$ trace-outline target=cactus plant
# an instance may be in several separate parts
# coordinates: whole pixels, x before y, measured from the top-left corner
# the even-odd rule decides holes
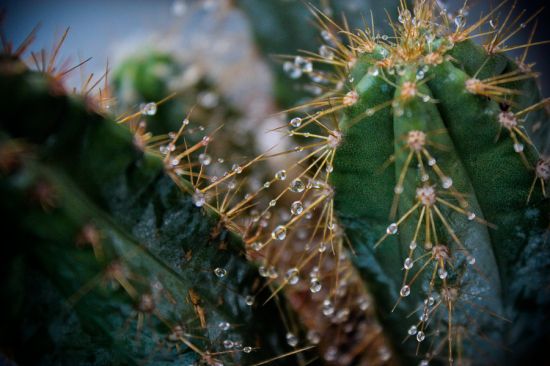
[[[352,32],[315,9],[316,18],[328,41],[316,56],[308,53],[300,59],[310,74],[315,72],[311,62],[334,66],[336,71],[325,78],[331,85],[322,96],[292,109],[288,133],[298,144],[295,150],[281,153],[300,156],[284,172],[309,183],[301,198],[290,205],[291,218],[276,217],[271,232],[267,231],[256,247],[266,248],[267,263],[276,262],[283,249],[296,240],[294,232],[312,226],[306,222],[311,212],[321,212],[312,237],[321,237],[303,246],[304,255],[294,267],[302,272],[315,255],[310,248],[319,249],[320,262],[327,244],[338,254],[343,242],[349,243],[355,254],[352,259],[373,295],[383,326],[403,362],[466,364],[513,364],[533,353],[547,336],[545,328],[549,297],[544,285],[548,272],[548,203],[545,190],[547,161],[539,155],[536,146],[543,150],[547,135],[533,135],[534,125],[545,126],[548,120],[547,99],[541,99],[534,82],[537,75],[523,62],[515,63],[503,54],[510,48],[530,48],[535,42],[513,47],[505,45],[515,31],[508,12],[495,32],[489,32],[484,46],[472,42],[486,23],[497,24],[497,9],[471,25],[465,24],[464,11],[452,16],[430,1],[417,1],[412,10],[402,1],[397,22],[393,23],[394,36],[380,36],[371,28]],[[273,195],[272,206],[278,205],[284,195],[292,195],[295,179],[288,187]],[[327,293],[326,304],[334,304],[335,294]],[[515,349],[511,356],[501,348]],[[526,28],[533,16],[521,24]]]
[[[154,115],[158,104],[150,103],[115,122],[85,109],[83,104],[66,95],[57,78],[29,71],[14,57],[2,58],[3,91],[0,96],[7,119],[2,123],[0,153],[2,209],[9,237],[17,238],[2,267],[10,273],[0,290],[17,301],[2,315],[8,327],[2,331],[2,354],[24,363],[156,363],[261,365],[266,364],[390,365],[405,364],[518,364],[539,355],[548,336],[550,249],[547,238],[550,221],[546,186],[550,164],[538,151],[546,151],[547,100],[536,90],[536,75],[524,56],[515,62],[504,54],[511,49],[531,47],[539,42],[508,46],[519,21],[526,28],[535,18],[512,18],[511,11],[498,20],[499,7],[469,26],[465,20],[466,6],[455,15],[440,8],[435,0],[416,0],[413,9],[401,0],[391,37],[369,27],[353,31],[312,6],[324,42],[317,53],[307,52],[285,63],[310,77],[320,94],[312,100],[284,111],[290,121],[282,134],[295,146],[265,152],[220,174],[209,167],[212,156],[204,155],[213,135],[186,136],[189,115],[175,131],[153,135],[144,130],[143,115]],[[266,179],[259,165],[272,157],[281,167]],[[278,98],[284,105],[304,95],[291,93],[280,88]],[[255,15],[254,3],[238,2]],[[27,111],[29,105],[40,112],[40,119]],[[473,38],[486,38],[478,45]],[[155,93],[145,98],[163,98]]]
[[[252,363],[283,355],[291,350],[284,339],[287,332],[298,332],[298,328],[285,330],[280,323],[260,319],[265,316],[272,318],[285,315],[285,304],[258,307],[267,290],[256,277],[257,270],[245,260],[240,240],[217,222],[216,217],[198,208],[190,195],[182,192],[165,171],[165,162],[145,150],[128,129],[89,111],[79,98],[51,94],[52,84],[44,74],[27,70],[21,62],[5,57],[2,61],[2,106],[7,110],[2,125],[2,212],[7,236],[13,243],[3,257],[3,296],[12,300],[2,313],[2,352],[19,363],[68,364],[123,364],[176,362],[184,365],[206,364],[211,365]],[[37,114],[27,112],[28,105],[33,105]],[[293,327],[292,319],[286,319],[286,326]],[[182,178],[180,186],[191,185]],[[290,359],[279,362],[294,364]]]

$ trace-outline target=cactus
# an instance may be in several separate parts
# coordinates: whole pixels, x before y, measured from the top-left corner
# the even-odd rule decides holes
[[[547,99],[542,99],[535,86],[536,73],[520,59],[517,64],[504,55],[509,48],[529,48],[536,42],[510,47],[506,42],[515,31],[509,12],[482,47],[471,41],[488,21],[495,22],[497,10],[468,26],[462,12],[452,16],[439,10],[434,1],[417,1],[411,12],[402,1],[393,36],[380,36],[369,27],[353,33],[318,10],[313,10],[326,41],[317,54],[307,53],[296,62],[308,63],[305,72],[312,74],[328,65],[336,68],[334,74],[325,74],[324,93],[308,103],[289,109],[289,135],[298,146],[282,153],[292,162],[275,176],[275,181],[288,174],[289,185],[272,194],[271,207],[281,205],[293,215],[285,218],[272,208],[274,223],[254,244],[265,256],[264,262],[276,266],[290,245],[296,246],[297,233],[309,229],[302,256],[293,262],[296,273],[308,273],[315,278],[339,276],[330,269],[311,268],[310,261],[323,262],[327,245],[339,257],[345,242],[353,248],[353,261],[376,303],[379,318],[401,362],[465,364],[516,364],[539,348],[547,334],[545,328],[549,297],[544,285],[548,272],[548,202],[546,198],[547,162],[536,149],[543,149],[548,136],[542,133],[548,121]],[[343,310],[350,310],[335,294],[339,284],[332,284],[323,304],[339,302]],[[293,198],[295,182],[305,182],[305,193]],[[513,355],[506,354],[501,348],[514,349]],[[522,22],[525,28],[535,17]],[[286,279],[281,287],[293,284]],[[314,224],[309,224],[313,212]]]
[[[545,238],[548,225],[548,203],[544,196],[547,162],[541,159],[522,124],[532,111],[538,113],[539,122],[546,125],[549,115],[543,110],[548,101],[537,99],[536,92],[525,88],[536,75],[524,65],[517,66],[503,55],[508,34],[494,33],[484,48],[471,42],[474,33],[492,14],[467,27],[462,15],[455,16],[452,28],[447,18],[438,18],[432,1],[417,1],[412,12],[402,5],[394,37],[375,37],[370,29],[356,33],[339,28],[322,13],[316,13],[322,28],[331,35],[327,47],[314,60],[338,67],[333,77],[337,88],[302,107],[309,113],[297,123],[291,123],[291,135],[321,139],[323,164],[335,193],[324,198],[343,228],[344,233],[357,255],[354,260],[377,301],[384,325],[405,358],[416,355],[426,362],[442,358],[451,363],[503,364],[527,356],[544,332],[541,322],[548,307],[548,294],[543,288],[548,271],[548,245]],[[514,349],[514,356],[505,355],[495,344]],[[476,346],[484,338],[488,343],[481,354]],[[350,45],[340,41],[340,33],[349,38]]]
[[[2,124],[1,160],[2,164],[2,211],[6,233],[12,243],[2,259],[5,276],[1,287],[4,298],[11,299],[2,314],[2,352],[19,363],[70,364],[164,364],[171,361],[183,365],[251,364],[291,352],[285,340],[286,332],[299,332],[298,328],[285,330],[281,322],[270,321],[286,314],[284,303],[259,306],[267,290],[256,275],[257,269],[246,261],[240,240],[221,225],[214,215],[198,207],[189,194],[182,192],[165,171],[165,162],[142,148],[128,129],[89,111],[78,97],[51,94],[52,84],[44,74],[27,70],[21,62],[4,57],[2,61],[2,106],[6,111]],[[281,364],[294,364],[291,353]],[[295,323],[288,318],[285,325],[292,327]],[[191,185],[180,177],[182,187]]]
[[[324,42],[318,51],[283,60],[283,69],[308,77],[318,96],[283,112],[289,121],[282,131],[286,142],[244,163],[240,160],[222,174],[211,165],[210,143],[215,133],[189,135],[189,115],[156,115],[157,101],[170,92],[163,80],[150,79],[141,92],[142,110],[111,121],[94,100],[86,103],[101,114],[85,110],[81,101],[65,95],[56,75],[31,72],[12,57],[4,57],[1,69],[4,89],[0,95],[7,122],[2,122],[0,156],[2,208],[9,237],[19,238],[3,260],[10,275],[0,288],[4,296],[17,299],[8,311],[3,312],[2,353],[24,363],[127,363],[236,364],[419,365],[518,364],[539,356],[548,337],[550,250],[547,238],[550,222],[547,192],[550,164],[539,151],[547,151],[548,100],[537,91],[536,74],[525,60],[534,38],[524,45],[509,45],[519,23],[523,29],[535,21],[506,14],[498,20],[501,5],[469,26],[465,21],[466,6],[454,15],[440,8],[436,0],[416,0],[413,9],[401,0],[391,37],[365,25],[355,32],[345,20],[342,25],[321,11],[310,7]],[[155,55],[139,67],[131,62],[122,68],[115,84],[139,89],[145,72],[133,72],[132,67],[156,70],[156,62],[181,72],[170,56]],[[273,11],[277,5],[238,1],[255,21],[261,13],[275,23],[293,22]],[[275,94],[283,106],[304,98],[304,93],[278,80]],[[256,32],[265,52],[280,52],[282,35],[270,43],[262,26]],[[156,136],[146,131],[141,118],[161,119]],[[315,33],[311,28],[291,41],[310,43]],[[514,62],[504,53],[524,47],[524,55]],[[235,149],[227,144],[211,151],[228,157]],[[276,29],[282,33],[308,25],[300,17],[299,24]],[[267,159],[278,171],[265,176],[262,166]],[[40,111],[40,122],[27,108]],[[175,98],[170,109],[183,107]],[[52,344],[56,352],[43,353]],[[15,331],[16,341],[7,340]]]

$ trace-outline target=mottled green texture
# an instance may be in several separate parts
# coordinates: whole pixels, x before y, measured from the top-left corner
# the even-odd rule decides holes
[[[464,354],[474,358],[474,363],[516,364],[521,358],[532,353],[547,335],[549,294],[543,278],[550,274],[549,257],[550,252],[545,236],[549,221],[548,202],[542,196],[539,185],[528,205],[526,201],[534,173],[526,168],[517,154],[507,131],[502,131],[497,142],[499,105],[484,97],[466,92],[465,83],[485,62],[483,49],[469,42],[455,45],[451,60],[430,68],[426,75],[427,82],[418,91],[435,99],[426,103],[419,97],[392,107],[387,107],[371,116],[364,115],[368,108],[399,98],[401,85],[407,81],[415,81],[416,67],[412,65],[400,76],[384,75],[397,89],[382,78],[365,73],[369,66],[369,56],[363,57],[353,71],[353,88],[359,93],[360,101],[348,109],[340,123],[345,139],[336,154],[332,182],[335,188],[335,202],[338,215],[357,254],[355,262],[375,295],[380,309],[381,318],[394,338],[394,342],[410,356],[415,354],[416,340],[400,344],[411,324],[416,324],[417,315],[407,318],[423,301],[433,266],[426,271],[412,288],[411,295],[402,300],[394,313],[390,313],[398,298],[403,278],[403,261],[408,255],[408,247],[416,226],[418,214],[414,214],[400,229],[399,235],[389,237],[375,250],[374,245],[392,221],[389,217],[394,188],[409,150],[403,150],[405,135],[412,130],[423,130],[431,141],[444,145],[446,149],[428,148],[443,171],[453,179],[453,186],[460,192],[465,193],[472,211],[497,227],[493,229],[478,223],[468,221],[466,217],[440,206],[442,212],[466,247],[476,259],[476,267],[464,266],[465,258],[451,245],[457,259],[456,268],[449,273],[449,283],[458,283],[464,302],[456,307],[453,315],[455,326],[464,325],[472,334],[465,342]],[[404,214],[416,202],[415,191],[420,184],[416,161],[414,158],[406,177],[397,217]],[[507,59],[500,55],[490,58],[478,76],[483,78],[504,73],[510,68]],[[506,355],[495,345],[482,340],[485,336],[514,350],[513,355]],[[525,153],[532,166],[537,162],[538,154],[533,147],[526,146]],[[441,224],[437,228],[441,242],[450,243],[451,239]],[[505,316],[511,323],[490,316],[488,310]],[[435,174],[431,177],[441,191],[445,191]],[[395,162],[383,169],[391,155],[395,155]],[[527,272],[534,280],[522,291],[527,282]],[[415,274],[421,264],[416,264],[411,273]],[[478,352],[481,343],[484,353]],[[403,114],[396,113],[402,106]],[[536,250],[536,258],[531,257]]]
[[[201,357],[180,341],[180,352],[166,346],[166,338],[174,325],[181,324],[192,343],[211,352],[224,350],[223,341],[227,339],[255,348],[249,355],[241,351],[218,356],[226,364],[251,364],[291,351],[285,341],[285,332],[274,302],[259,306],[269,294],[265,290],[257,294],[264,284],[258,279],[256,268],[245,260],[241,241],[219,227],[215,217],[194,206],[190,197],[179,190],[166,175],[161,160],[136,149],[131,134],[126,128],[87,110],[79,99],[51,93],[51,85],[42,74],[23,71],[2,75],[1,106],[5,113],[1,125],[3,145],[10,138],[31,145],[30,154],[16,170],[2,174],[0,181],[0,207],[3,219],[3,236],[11,239],[2,256],[2,281],[0,285],[3,301],[1,316],[0,351],[20,364],[171,364],[194,365]],[[87,223],[93,225],[101,236],[102,257],[96,258],[91,247],[76,245],[82,230]],[[120,262],[136,294],[131,296],[106,275],[106,268]],[[136,307],[142,295],[149,293],[154,297],[156,317],[146,312],[142,329],[138,333]],[[42,208],[32,193],[40,185],[53,189],[53,207]],[[86,288],[90,289],[72,307],[66,300]],[[254,307],[245,304],[245,296],[258,295]],[[220,279],[213,273],[216,267],[226,269],[227,275]],[[288,357],[275,364],[296,364],[295,357]],[[232,325],[228,331],[222,331],[218,325],[222,320]],[[201,327],[199,312],[204,312],[206,328]],[[191,301],[190,290],[197,294],[196,305]]]

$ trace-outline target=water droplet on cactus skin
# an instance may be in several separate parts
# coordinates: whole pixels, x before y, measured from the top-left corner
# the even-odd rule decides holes
[[[289,332],[286,335],[287,344],[292,347],[296,347],[298,343],[298,339],[293,333]]]
[[[226,276],[227,275],[227,271],[224,269],[219,267],[214,269],[214,272],[217,277],[222,278]]]

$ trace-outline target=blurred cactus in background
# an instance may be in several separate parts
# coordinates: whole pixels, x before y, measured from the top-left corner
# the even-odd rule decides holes
[[[0,125],[0,204],[6,241],[0,290],[5,300],[0,313],[0,363],[75,365],[147,364],[154,365],[517,365],[540,358],[549,339],[550,279],[549,213],[548,102],[539,90],[540,77],[528,52],[547,43],[536,34],[539,12],[518,11],[518,2],[477,10],[474,4],[449,4],[437,0],[341,1],[319,0],[307,5],[293,0],[175,1],[169,7],[173,15],[166,29],[147,40],[121,48],[101,75],[83,73],[81,85],[73,88],[72,75],[87,62],[69,64],[59,57],[61,46],[70,34],[65,31],[50,51],[33,51],[34,30],[17,48],[6,40],[0,62],[2,121]]]

